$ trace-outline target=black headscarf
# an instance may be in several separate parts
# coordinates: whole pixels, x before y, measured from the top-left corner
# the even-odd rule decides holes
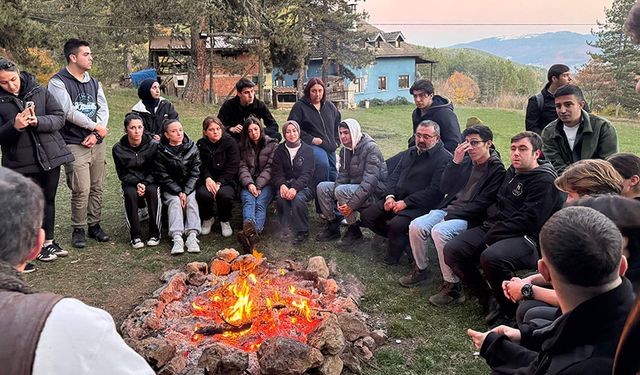
[[[153,114],[155,113],[155,109],[158,105],[160,99],[154,99],[151,95],[150,90],[153,84],[157,82],[157,81],[151,78],[147,78],[141,82],[138,91],[138,96],[141,100],[145,107],[149,113]]]

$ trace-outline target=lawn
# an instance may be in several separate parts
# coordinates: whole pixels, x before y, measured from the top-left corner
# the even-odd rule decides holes
[[[367,287],[361,306],[370,316],[369,323],[376,328],[385,328],[389,337],[388,343],[375,353],[375,359],[363,369],[363,374],[487,374],[488,369],[483,360],[474,356],[471,343],[465,333],[466,328],[484,329],[481,310],[473,300],[455,307],[437,308],[430,305],[427,298],[435,292],[441,281],[434,250],[431,254],[433,272],[436,276],[433,284],[413,289],[399,287],[397,279],[411,269],[407,262],[391,267],[382,264],[383,250],[368,240],[347,251],[342,251],[332,244],[318,243],[312,240],[298,247],[278,242],[272,234],[277,226],[276,214],[270,214],[264,236],[259,248],[267,257],[303,261],[314,254],[337,261],[340,273],[349,273],[358,277]],[[237,247],[234,238],[221,238],[219,225],[215,226],[211,235],[201,237],[202,254],[173,257],[169,255],[170,243],[165,237],[159,247],[134,250],[129,245],[119,184],[109,153],[103,208],[103,227],[112,239],[104,245],[89,240],[87,249],[74,250],[70,244],[70,222],[69,191],[62,182],[58,194],[56,239],[71,253],[68,257],[49,264],[39,263],[40,270],[26,277],[37,289],[55,292],[80,299],[87,303],[108,310],[119,325],[132,309],[160,286],[159,277],[163,271],[180,267],[190,261],[208,261],[217,250],[227,247]],[[342,111],[343,118],[354,117],[378,143],[387,158],[406,147],[406,141],[411,132],[411,106],[396,106]],[[477,116],[492,128],[495,134],[495,143],[503,158],[508,159],[509,138],[524,127],[524,114],[520,111],[479,108],[458,108],[456,112],[463,125],[468,116]],[[122,136],[122,122],[124,115],[137,100],[135,90],[114,89],[106,91],[111,113],[111,132],[107,139],[108,148]],[[217,107],[186,104],[176,100],[176,105],[187,134],[193,139],[200,138],[200,122],[206,115],[217,114]],[[640,146],[637,141],[640,131],[639,123],[615,122],[622,150],[640,154]],[[239,202],[234,209],[233,230],[241,227]],[[319,230],[320,221],[312,214],[312,239]],[[277,110],[273,113],[281,125],[289,111]],[[373,234],[366,232],[366,238],[371,239]]]

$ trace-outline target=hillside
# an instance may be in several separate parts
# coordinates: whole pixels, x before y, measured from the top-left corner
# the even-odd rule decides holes
[[[467,43],[453,45],[449,47],[453,49],[462,48],[469,48],[487,52],[523,64],[532,65],[542,67],[547,67],[555,63],[563,63],[574,68],[587,62],[589,58],[588,53],[598,51],[586,43],[594,40],[593,35],[562,31],[539,34],[532,34],[515,37],[493,37]]]

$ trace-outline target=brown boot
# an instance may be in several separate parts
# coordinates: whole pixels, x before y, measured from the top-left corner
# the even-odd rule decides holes
[[[407,288],[412,287],[419,285],[428,281],[430,277],[430,274],[427,269],[421,270],[416,266],[413,271],[406,275],[400,278],[399,281],[400,285]]]
[[[462,289],[461,283],[451,283],[445,281],[441,287],[438,293],[433,295],[429,299],[430,303],[436,306],[445,306],[445,305],[461,303],[465,301],[465,296]]]

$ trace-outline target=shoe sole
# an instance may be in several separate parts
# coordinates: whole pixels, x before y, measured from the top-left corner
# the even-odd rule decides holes
[[[452,300],[446,303],[437,303],[431,300],[433,296],[429,298],[429,302],[433,305],[438,307],[442,307],[444,306],[460,304],[464,302],[465,302],[466,298],[465,296],[462,296],[458,298]]]
[[[202,251],[199,249],[187,249],[187,252],[192,253],[199,253]]]
[[[54,254],[58,257],[65,257],[69,255],[68,251],[63,251],[65,252],[54,252]]]
[[[95,241],[100,242],[108,242],[109,240],[108,236],[107,238],[100,239],[95,236],[89,235],[88,237],[95,240]]]
[[[410,288],[424,284],[428,282],[429,280],[430,279],[426,279],[417,282],[411,283],[404,283],[401,281],[400,280],[398,281],[401,286],[406,288]]]
[[[72,243],[72,245],[74,248],[85,248],[86,246],[86,242],[76,242]]]
[[[55,261],[58,257],[55,255],[52,256],[47,258],[45,258],[37,257],[36,259],[42,262],[50,262]]]
[[[180,250],[182,251],[171,251],[170,254],[173,255],[179,255],[184,253],[184,250]]]
[[[149,241],[145,244],[150,247],[158,246],[160,242],[159,241],[155,241],[153,242]]]

